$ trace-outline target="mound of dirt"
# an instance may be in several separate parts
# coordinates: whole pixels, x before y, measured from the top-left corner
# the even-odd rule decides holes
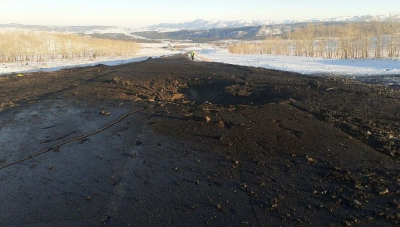
[[[70,69],[49,73],[27,73],[24,77],[8,76],[2,78],[0,85],[0,140],[4,145],[0,150],[1,216],[0,225],[10,226],[14,225],[91,226],[101,225],[110,226],[243,226],[339,226],[343,225],[384,226],[398,225],[400,221],[399,203],[400,189],[400,92],[397,88],[378,85],[368,85],[347,79],[309,76],[265,69],[222,64],[190,61],[182,54],[167,58],[151,59],[141,62],[111,67],[100,65],[93,67]],[[71,139],[93,132],[110,124],[108,128],[83,139],[66,144],[35,158],[29,158],[31,154]],[[24,158],[22,162],[5,168],[1,167]],[[130,111],[144,107],[142,110],[126,116]]]

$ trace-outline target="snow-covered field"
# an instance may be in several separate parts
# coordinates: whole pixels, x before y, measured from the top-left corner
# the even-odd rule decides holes
[[[65,68],[79,67],[97,65],[95,64],[116,65],[145,60],[150,57],[154,58],[192,51],[193,50],[197,53],[196,58],[200,61],[208,61],[258,67],[315,75],[319,75],[323,76],[330,75],[351,77],[368,82],[368,80],[388,84],[400,84],[400,59],[330,59],[303,57],[275,55],[243,55],[231,54],[227,49],[223,49],[207,44],[184,44],[192,46],[180,51],[172,51],[166,48],[169,43],[153,43],[149,44],[142,44],[142,49],[137,55],[125,58],[103,58],[89,59],[67,60],[55,60],[48,62],[32,62],[0,63],[0,75],[4,74],[43,71],[56,71]]]
[[[162,47],[166,47],[166,44],[160,43],[154,44],[141,44],[142,48],[139,53],[133,56],[125,57],[99,57],[95,59],[72,59],[56,60],[40,62],[33,61],[8,63],[0,63],[0,75],[15,73],[37,72],[40,71],[55,71],[67,68],[80,67],[93,66],[98,64],[102,64],[111,66],[128,63],[141,61],[145,60],[150,57],[155,58],[182,53],[182,51],[171,51]]]
[[[197,50],[200,58],[210,61],[226,63],[247,66],[261,67],[266,68],[287,71],[295,72],[303,74],[331,75],[346,76],[355,76],[392,75],[400,75],[400,59],[329,59],[291,56],[275,55],[245,55],[231,54],[227,49],[211,49]]]

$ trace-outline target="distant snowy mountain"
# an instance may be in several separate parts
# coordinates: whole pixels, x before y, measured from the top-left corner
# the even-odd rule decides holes
[[[92,26],[62,26],[40,25],[31,25],[17,24],[13,23],[15,24],[0,24],[0,29],[3,30],[16,30],[37,31],[42,31],[57,32],[78,33],[92,33],[95,31],[102,31],[115,30],[119,28],[115,26],[100,26],[96,25]]]
[[[168,30],[199,30],[219,28],[235,28],[253,26],[269,25],[278,24],[287,24],[296,23],[296,21],[289,20],[283,21],[278,21],[256,20],[240,20],[232,21],[216,20],[212,21],[200,19],[189,22],[172,24],[174,23],[164,23],[147,27],[148,30],[161,30],[159,31]]]
[[[190,22],[180,23],[163,23],[147,27],[146,30],[165,31],[192,30],[199,30],[219,28],[237,28],[251,26],[274,25],[283,25],[299,23],[306,22],[351,22],[372,21],[376,20],[381,21],[385,21],[392,20],[400,23],[400,14],[398,15],[391,16],[389,15],[383,15],[375,16],[367,15],[347,17],[341,17],[322,19],[300,20],[238,20],[234,21],[216,20],[208,20],[198,19]]]
[[[0,24],[0,31],[34,31],[41,32],[39,31],[54,32],[81,34],[91,35],[100,38],[107,38],[123,40],[136,40],[140,41],[147,40],[147,38],[142,37],[130,34],[133,32],[138,31],[137,29],[129,28],[123,28],[115,26],[101,26],[97,25],[89,26],[63,26],[41,25],[29,25],[10,23],[12,24]]]
[[[392,16],[385,15],[377,16],[363,15],[365,16],[342,17],[323,19],[312,19],[304,21],[294,20],[284,20],[280,21],[274,20],[245,20],[227,21],[221,20],[215,21],[211,21],[200,19],[191,22],[172,24],[174,23],[165,23],[143,28],[125,28],[114,26],[61,26],[39,25],[7,24],[0,24],[0,32],[7,31],[36,31],[61,32],[90,35],[91,37],[133,41],[140,42],[160,42],[160,40],[190,40],[200,42],[206,41],[227,40],[231,39],[238,40],[261,40],[266,37],[280,35],[293,30],[304,25],[309,22],[323,22],[328,23],[332,22],[339,23],[369,21],[388,21],[390,20],[400,22],[400,14]]]
[[[36,31],[59,32],[71,33],[82,34],[128,34],[143,29],[126,28],[115,26],[103,26],[99,25],[85,26],[64,26],[42,25],[28,25],[11,23],[9,24],[0,24],[0,31],[3,30],[29,31]]]

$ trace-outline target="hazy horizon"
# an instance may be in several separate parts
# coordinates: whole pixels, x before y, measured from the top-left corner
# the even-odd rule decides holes
[[[245,2],[234,0],[229,1],[221,0],[206,0],[199,2],[192,2],[188,5],[186,1],[174,0],[166,2],[159,0],[148,1],[140,0],[135,1],[121,0],[116,0],[112,2],[104,0],[88,0],[83,2],[76,0],[61,0],[54,2],[43,0],[27,0],[22,3],[18,2],[3,1],[0,11],[0,24],[7,24],[12,23],[32,25],[77,26],[88,26],[92,25],[129,27],[133,28],[150,26],[161,23],[183,23],[198,19],[213,20],[299,20],[322,19],[338,17],[369,15],[375,16],[380,15],[399,14],[392,9],[400,9],[400,1],[389,0],[381,1],[379,5],[375,1],[363,0],[365,1],[355,0],[351,2],[342,0],[318,2],[311,0],[296,1],[290,0],[283,2],[257,0]]]

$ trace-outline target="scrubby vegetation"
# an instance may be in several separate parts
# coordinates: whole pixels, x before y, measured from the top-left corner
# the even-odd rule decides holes
[[[140,47],[137,43],[130,41],[125,41],[106,39],[95,38],[82,35],[58,33],[39,32],[6,31],[8,32],[0,32],[0,62],[33,61],[42,61],[52,59],[64,59],[87,58],[94,58],[104,56],[127,56],[132,55],[138,52]]]
[[[281,36],[271,37],[262,42],[257,44],[251,43],[246,43],[231,45],[229,49],[231,53],[240,54],[267,54],[290,55],[313,57],[334,58],[395,58],[400,57],[400,23],[392,22],[375,22],[352,23],[344,24],[309,24],[303,27],[296,29]]]

